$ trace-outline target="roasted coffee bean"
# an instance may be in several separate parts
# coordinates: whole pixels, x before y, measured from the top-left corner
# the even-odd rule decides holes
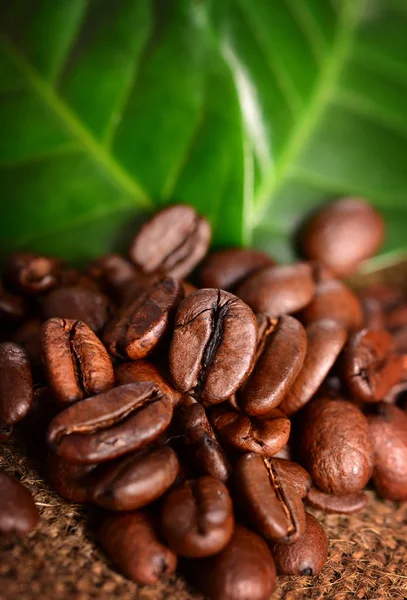
[[[147,512],[140,511],[126,513],[109,516],[102,524],[100,532],[100,541],[103,548],[109,557],[118,567],[125,576],[139,584],[156,584],[162,576],[174,573],[177,565],[177,557],[171,550],[162,543],[157,533],[157,528],[153,519]]]
[[[219,479],[209,476],[204,476],[198,479],[186,481],[169,492],[164,501],[162,510],[161,523],[163,534],[170,547],[179,555],[194,558],[208,556],[220,552],[229,542],[233,532],[234,524],[232,501],[226,487]]]
[[[384,330],[371,330],[364,329],[351,335],[343,353],[342,370],[344,379],[354,397],[358,400],[364,402],[376,402],[381,400],[391,388],[400,380],[402,372],[402,359],[395,351],[393,341],[389,333]]]
[[[181,429],[185,437],[185,441],[188,453],[192,458],[194,465],[198,470],[199,474],[208,475],[219,478],[224,482],[228,480],[231,470],[230,464],[222,448],[218,442],[213,430],[205,413],[204,407],[200,404],[196,403],[192,403],[184,409],[181,421]]]
[[[179,463],[175,453],[168,445],[163,447],[143,449],[134,455],[126,457],[107,469],[95,485],[92,496],[93,501],[109,510],[126,511],[141,508],[152,502],[164,494],[174,482],[179,470]]]
[[[328,494],[313,486],[308,492],[306,498],[306,502],[313,507],[328,513],[350,514],[358,512],[366,507],[368,500],[368,496],[363,492],[357,492],[346,495],[340,495]]]
[[[319,320],[326,319],[334,320],[350,330],[358,329],[362,326],[363,320],[363,314],[361,304],[354,292],[342,282],[337,280],[328,280],[320,283],[316,286],[314,299],[301,313],[301,319],[306,325]]]
[[[10,256],[5,266],[5,276],[10,283],[19,291],[25,294],[32,295],[43,293],[55,287],[59,282],[62,264],[61,261],[50,257],[41,256],[28,252],[17,252]]]
[[[361,300],[364,317],[364,325],[367,329],[372,330],[381,330],[385,328],[385,317],[384,312],[380,303],[377,299],[368,297]]]
[[[103,338],[107,347],[112,354],[121,358],[136,360],[148,356],[162,340],[172,323],[172,319],[176,309],[183,296],[183,290],[181,284],[173,278],[166,277],[145,288],[123,306],[109,323],[106,328]]]
[[[391,330],[396,330],[407,326],[407,303],[404,303],[398,306],[393,308],[387,312],[385,319],[385,326]]]
[[[198,288],[189,282],[187,281],[181,281],[181,284],[184,291],[184,296],[186,297],[198,290]]]
[[[132,243],[129,252],[131,260],[146,273],[158,271],[178,279],[186,277],[204,257],[208,249],[211,236],[210,226],[206,219],[198,215],[193,207],[185,205],[173,205],[162,210],[143,226]]]
[[[350,274],[356,270],[360,262],[374,255],[384,241],[384,221],[371,205],[361,198],[342,198],[323,209],[309,221],[302,237],[302,248],[306,257],[319,260],[328,266],[340,276]]]
[[[370,438],[373,444],[374,458],[373,481],[378,494],[384,498],[394,500],[407,500],[407,414],[396,406],[384,403],[380,403],[374,406],[373,411],[368,417]]]
[[[362,301],[366,299],[373,299],[379,302],[384,312],[388,312],[397,307],[405,301],[405,296],[403,291],[401,288],[382,283],[377,284],[371,284],[358,291],[358,294]]]
[[[272,457],[277,458],[291,461],[293,457],[292,456],[292,450],[289,444],[287,443],[281,450]]]
[[[328,540],[323,527],[310,513],[306,513],[306,525],[305,530],[301,537],[292,544],[288,545],[283,543],[278,543],[272,546],[272,551],[276,564],[278,573],[284,575],[318,575],[321,571],[326,562],[328,555]]]
[[[115,370],[115,380],[117,385],[121,385],[130,383],[145,382],[151,382],[155,384],[161,389],[163,393],[170,397],[174,408],[182,404],[183,400],[182,394],[169,385],[162,370],[147,360],[139,360],[118,365]]]
[[[301,371],[278,408],[288,415],[292,415],[305,405],[312,397],[321,385],[326,377],[329,371],[334,364],[346,341],[347,335],[347,331],[341,324],[328,320],[321,320],[310,324],[306,329],[307,341],[307,352],[303,366]]]
[[[62,270],[60,281],[60,287],[76,287],[85,288],[97,293],[101,293],[102,291],[100,286],[97,280],[79,270],[75,268],[67,268]]]
[[[311,402],[305,407],[300,424],[300,451],[301,461],[310,474],[315,485],[324,492],[340,495],[345,495],[360,491],[367,483],[371,475],[373,463],[372,458],[372,448],[368,433],[368,425],[366,417],[355,405],[348,401],[321,397]]]
[[[257,313],[264,313],[274,317],[299,311],[309,304],[314,296],[315,286],[311,263],[299,262],[288,265],[283,265],[263,268],[247,279],[237,289],[236,294]]]
[[[212,600],[269,600],[274,589],[276,577],[274,561],[265,541],[259,536],[241,525],[237,525],[230,541],[224,550],[215,556],[197,560],[189,561],[187,570],[191,575],[193,580],[203,593]]]
[[[257,328],[255,316],[249,307],[231,293],[213,289],[202,289],[188,296],[179,306],[176,317],[175,329],[171,345],[169,360],[171,374],[177,388],[184,393],[197,398],[207,405],[219,403],[230,397],[244,381],[251,370],[255,355],[257,339]]]
[[[19,296],[10,293],[3,289],[2,284],[0,280],[0,322],[2,326],[7,325],[7,326],[16,324],[23,320],[28,314],[28,306],[24,299]]]
[[[100,287],[107,295],[111,295],[119,302],[123,300],[126,295],[126,291],[138,276],[138,272],[134,265],[118,254],[109,254],[101,257],[92,262],[87,269],[88,275],[97,282]]]
[[[112,388],[114,384],[114,375],[112,363],[104,346],[90,328],[84,322],[58,318],[53,318],[45,322],[42,327],[41,338],[42,355],[48,384],[58,402],[62,405],[69,404],[90,396],[99,394]]]
[[[48,458],[47,467],[47,474],[52,486],[60,496],[70,501],[77,503],[87,503],[91,501],[93,496],[93,488],[97,480],[95,471],[98,465],[93,464],[85,465],[75,465],[67,463],[51,453]]]
[[[5,342],[0,344],[0,426],[4,426],[11,425],[18,422],[25,417],[31,406],[33,399],[33,387],[31,371],[29,360],[27,353],[22,347],[12,342]]]
[[[77,464],[99,463],[116,458],[145,446],[156,439],[168,426],[172,417],[172,404],[169,398],[153,383],[135,383],[120,386],[102,394],[81,401],[69,407],[56,416],[51,423],[48,430],[48,441],[62,459]]]
[[[84,287],[76,286],[67,286],[57,288],[51,291],[43,298],[42,305],[42,313],[45,320],[54,317],[73,320],[83,321],[95,332],[102,330],[106,323],[109,317],[109,302],[106,296],[96,291]]]
[[[24,321],[17,330],[13,333],[13,341],[23,347],[26,351],[29,358],[33,373],[39,375],[42,370],[41,347],[40,341],[41,337],[41,327],[42,323],[39,318],[31,318],[31,319]]]
[[[273,459],[267,459],[268,463],[272,464],[273,469],[277,476],[287,481],[296,491],[300,498],[304,498],[310,490],[312,482],[309,473],[300,465],[288,459],[284,459],[279,457],[273,456]]]
[[[292,543],[300,537],[305,529],[305,513],[301,497],[291,482],[291,473],[287,475],[282,461],[276,466],[273,459],[262,458],[258,454],[250,453],[243,456],[237,461],[234,471],[237,496],[250,520],[258,532],[267,539],[275,542],[283,540],[288,543]]]
[[[239,393],[239,404],[243,411],[252,416],[266,417],[271,410],[279,405],[296,379],[302,367],[305,358],[307,346],[307,338],[303,326],[294,318],[290,316],[283,316],[278,319],[272,319],[264,315],[258,315],[259,331],[259,338],[255,365],[251,374]]]
[[[206,259],[199,271],[199,280],[203,288],[218,288],[223,290],[230,291],[243,282],[243,280],[262,268],[268,266],[272,266],[276,263],[266,254],[253,249],[237,248],[231,248],[221,251],[215,252]]]
[[[38,511],[34,501],[30,493],[17,479],[6,473],[0,471],[0,534],[8,534],[15,533],[19,535],[26,535],[35,529],[38,523]]]
[[[288,418],[279,409],[273,409],[268,415],[268,419],[260,419],[242,414],[237,412],[227,405],[222,405],[211,410],[210,419],[217,433],[226,446],[240,452],[255,452],[262,456],[272,456],[278,452],[287,442],[289,437],[291,424]]]

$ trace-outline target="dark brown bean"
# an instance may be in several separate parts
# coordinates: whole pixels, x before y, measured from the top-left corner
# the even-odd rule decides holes
[[[41,337],[41,327],[42,323],[39,318],[32,318],[23,322],[13,335],[13,341],[23,347],[26,351],[29,358],[33,373],[38,375],[42,370],[41,347],[40,341]]]
[[[328,494],[313,486],[309,491],[306,497],[307,504],[326,513],[351,514],[358,512],[366,507],[368,500],[368,496],[363,492],[357,492],[346,495],[340,495]]]
[[[207,288],[218,288],[223,290],[230,291],[238,285],[245,279],[262,268],[268,266],[273,266],[275,263],[267,254],[253,249],[237,248],[229,248],[211,254],[205,261],[199,271],[199,279],[202,287]]]
[[[160,271],[177,279],[181,279],[187,276],[204,257],[209,246],[211,235],[210,226],[206,219],[198,215],[193,207],[185,205],[174,205],[166,208],[158,213],[142,227],[130,246],[129,253],[131,260],[146,273],[151,273],[155,271]]]
[[[0,321],[2,325],[6,325],[15,324],[23,320],[28,314],[28,306],[24,299],[19,296],[10,293],[4,290],[0,280]]]
[[[310,490],[312,482],[309,473],[300,465],[290,460],[274,456],[267,461],[272,464],[274,470],[277,476],[289,482],[289,483],[295,490],[300,497],[300,498],[304,498]]]
[[[109,295],[110,294],[119,302],[123,300],[126,294],[128,288],[138,276],[138,272],[134,265],[118,254],[109,254],[98,258],[89,265],[87,272],[90,277],[95,280],[104,292]]]
[[[94,502],[110,510],[125,511],[141,508],[152,502],[164,494],[174,482],[178,474],[179,464],[175,453],[168,445],[157,448],[148,448],[140,451],[132,456],[126,457],[116,464],[108,468],[98,481],[93,490],[92,498]]]
[[[358,293],[362,301],[366,299],[373,299],[379,302],[384,312],[388,312],[405,302],[405,298],[403,290],[399,287],[383,283],[376,283],[363,287]]]
[[[251,369],[254,361],[257,339],[257,328],[255,316],[249,307],[231,293],[213,289],[202,289],[188,296],[180,305],[177,312],[174,335],[171,344],[169,360],[171,374],[177,388],[184,393],[199,399],[206,405],[219,403],[230,397],[245,380]]]
[[[384,312],[380,303],[377,299],[368,297],[361,300],[364,316],[364,320],[363,322],[365,327],[370,330],[381,330],[385,328],[385,317]]]
[[[0,426],[11,425],[18,422],[25,417],[31,406],[33,399],[33,387],[31,371],[29,360],[27,353],[22,347],[12,342],[5,342],[0,344]]]
[[[306,513],[306,524],[305,531],[301,537],[294,543],[289,545],[282,543],[277,543],[272,547],[272,551],[276,564],[278,573],[284,575],[318,575],[321,571],[326,562],[328,555],[328,540],[323,527],[310,513]]]
[[[145,446],[156,439],[168,426],[172,417],[172,402],[155,384],[142,382],[121,386],[99,395],[81,401],[68,407],[54,418],[48,429],[48,441],[62,459],[68,462],[79,464],[99,463],[116,458]]]
[[[34,501],[30,493],[17,479],[6,473],[0,471],[0,534],[7,534],[15,533],[19,535],[25,535],[33,531],[36,527],[38,523],[38,511]]]
[[[105,325],[109,317],[109,302],[106,296],[96,291],[80,286],[64,286],[52,290],[43,298],[42,305],[42,313],[45,320],[53,317],[57,317],[85,322],[94,332],[100,331]]]
[[[407,303],[405,302],[393,308],[387,312],[385,320],[386,327],[392,330],[396,330],[407,326]]]
[[[314,299],[301,313],[301,319],[305,324],[309,324],[315,321],[326,319],[334,320],[350,330],[358,329],[362,326],[363,320],[363,314],[360,301],[352,290],[342,282],[337,280],[328,280],[320,283],[316,286]]]
[[[188,562],[188,570],[199,589],[212,600],[269,600],[275,586],[276,577],[274,561],[266,543],[257,534],[238,524],[229,543],[223,551],[212,557]]]
[[[340,495],[345,495],[360,491],[367,483],[371,475],[373,463],[372,458],[372,448],[368,433],[368,425],[366,417],[355,405],[347,401],[322,397],[311,402],[305,407],[300,424],[300,451],[301,461],[310,474],[315,485],[324,492]]]
[[[259,338],[255,365],[251,374],[239,393],[239,405],[248,415],[267,418],[267,414],[280,404],[300,372],[305,358],[307,346],[307,338],[303,326],[294,318],[290,316],[283,316],[279,319],[271,319],[264,315],[258,315],[259,331]]]
[[[310,303],[314,295],[315,287],[313,276],[312,265],[304,262],[263,268],[247,279],[236,291],[237,295],[257,313],[261,312],[273,317],[296,312],[302,309]]]
[[[151,382],[157,385],[162,391],[166,395],[171,398],[174,409],[183,402],[182,394],[169,385],[162,370],[147,360],[139,360],[118,365],[115,370],[115,380],[117,385],[140,382]]]
[[[112,354],[121,358],[136,360],[146,357],[156,348],[167,332],[172,323],[172,319],[176,309],[183,296],[183,290],[181,284],[173,278],[166,277],[146,287],[138,294],[124,305],[108,324],[103,337],[104,343]]]
[[[99,394],[112,388],[114,384],[114,375],[112,363],[104,346],[90,328],[84,322],[58,318],[53,318],[45,322],[42,327],[41,338],[42,355],[48,384],[58,402],[62,405],[73,403],[86,397]]]
[[[340,353],[346,341],[347,335],[346,329],[340,324],[330,320],[321,320],[310,324],[306,329],[307,341],[307,353],[300,373],[289,390],[279,407],[285,414],[292,415],[305,405],[312,397],[316,392],[323,382]]]
[[[195,558],[207,556],[220,552],[229,542],[233,532],[234,524],[232,501],[226,487],[219,479],[208,476],[204,476],[198,479],[186,481],[169,492],[164,501],[162,510],[161,523],[163,534],[169,545],[177,554],[188,557]]]
[[[5,266],[5,276],[16,289],[25,294],[39,294],[49,290],[58,284],[61,272],[62,262],[54,258],[42,256],[28,252],[17,252],[10,256]]]
[[[97,480],[95,472],[97,465],[93,464],[87,465],[73,465],[62,460],[57,456],[51,454],[48,458],[47,467],[47,474],[53,488],[60,496],[70,501],[77,503],[89,503],[92,499],[94,485]]]
[[[103,548],[112,561],[117,564],[120,570],[125,576],[139,584],[156,584],[162,576],[174,573],[177,565],[177,557],[170,549],[163,544],[158,536],[156,526],[150,515],[142,510],[109,516],[103,523],[100,532],[100,541]]]
[[[383,498],[394,500],[407,500],[407,414],[396,406],[384,403],[375,404],[372,414],[368,416],[370,438],[373,444],[374,458],[373,481],[377,491]]]
[[[384,241],[384,222],[382,218],[374,208],[364,200],[359,198],[342,198],[323,209],[309,221],[303,235],[302,242],[302,248],[306,257],[319,260],[328,266],[340,276],[350,274],[356,270],[360,262],[374,255]]]

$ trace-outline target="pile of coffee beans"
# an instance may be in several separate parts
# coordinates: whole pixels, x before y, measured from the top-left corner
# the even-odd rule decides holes
[[[407,385],[407,298],[402,289],[374,285],[357,294],[340,278],[354,273],[361,261],[375,254],[384,239],[383,219],[366,201],[346,197],[326,207],[306,224],[301,237],[302,261],[279,266],[267,254],[251,249],[230,249],[213,252],[205,259],[211,241],[210,225],[191,206],[175,205],[162,210],[143,226],[131,244],[127,258],[114,253],[100,258],[80,271],[56,259],[19,251],[6,261],[0,298],[0,316],[3,340],[0,346],[0,443],[25,425],[26,442],[46,449],[44,464],[47,479],[59,495],[73,502],[88,504],[100,518],[99,540],[103,550],[124,575],[140,584],[154,584],[161,576],[173,573],[178,566],[211,600],[267,600],[274,590],[276,574],[318,575],[328,556],[328,540],[320,523],[305,508],[306,504],[326,512],[351,513],[366,507],[365,486],[371,481],[382,498],[407,500],[407,415],[403,403]],[[29,534],[38,524],[38,511],[29,493],[18,480],[5,473],[0,474],[0,534]]]

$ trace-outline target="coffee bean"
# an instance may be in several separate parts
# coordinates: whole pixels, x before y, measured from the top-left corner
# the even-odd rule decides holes
[[[15,533],[19,535],[25,535],[32,532],[36,527],[38,523],[38,511],[34,501],[30,493],[17,479],[6,473],[0,471],[0,534],[7,534]]]
[[[109,302],[106,296],[96,291],[84,287],[76,286],[66,286],[57,288],[49,292],[42,300],[42,312],[44,319],[55,317],[85,322],[95,333],[102,330],[106,323],[109,317]]]
[[[165,394],[171,399],[174,409],[183,402],[182,394],[169,385],[163,371],[152,363],[146,360],[133,361],[135,362],[124,363],[117,366],[115,370],[115,380],[117,385],[121,385],[130,383],[145,382],[151,382],[158,386],[164,394]]]
[[[266,417],[271,410],[279,405],[297,377],[302,367],[306,353],[307,343],[306,333],[302,325],[294,318],[290,316],[283,316],[279,319],[271,319],[264,315],[258,315],[259,331],[259,338],[256,356],[256,361],[252,372],[239,393],[239,404],[248,415]]]
[[[229,544],[217,555],[202,559],[189,561],[187,570],[191,575],[193,580],[203,593],[212,600],[269,600],[275,586],[276,575],[274,562],[266,543],[261,537],[241,525],[237,525]]]
[[[174,334],[171,344],[169,360],[171,374],[177,388],[184,393],[197,398],[207,405],[219,403],[230,397],[244,381],[251,370],[255,354],[257,338],[257,330],[256,319],[250,308],[234,295],[216,289],[203,289],[188,296],[180,305],[177,311]]]
[[[300,465],[288,459],[285,459],[274,456],[267,461],[272,464],[273,469],[277,476],[287,481],[295,490],[300,497],[300,498],[304,498],[310,490],[312,482],[309,473]]]
[[[33,399],[33,385],[30,365],[27,353],[22,347],[12,342],[5,342],[0,344],[0,425],[5,426],[15,424],[25,417],[31,406]]]
[[[1,281],[0,282],[0,322],[3,326],[12,324],[13,325],[20,322],[28,316],[29,309],[24,299],[17,295],[10,293],[3,288]]]
[[[315,485],[324,492],[340,495],[346,495],[360,491],[366,484],[371,476],[372,468],[372,448],[368,433],[368,426],[367,419],[357,407],[349,401],[321,397],[311,402],[305,407],[300,424],[300,454],[302,462],[310,474]]]
[[[307,343],[307,353],[301,371],[278,408],[288,415],[292,415],[305,405],[312,397],[316,392],[323,382],[331,368],[334,364],[346,341],[347,335],[347,331],[341,324],[328,320],[321,320],[310,324],[306,329]]]
[[[148,356],[157,346],[167,332],[172,323],[172,319],[176,309],[183,296],[183,290],[181,284],[169,276],[147,287],[124,305],[107,325],[103,338],[104,342],[111,353],[120,358],[136,360]]]
[[[198,288],[189,282],[187,281],[181,281],[181,284],[184,291],[184,296],[186,297],[198,290]]]
[[[48,441],[62,459],[77,464],[99,463],[116,458],[145,446],[156,439],[168,426],[172,417],[172,405],[170,400],[158,387],[151,383],[135,383],[120,386],[102,394],[81,401],[67,408],[54,418],[48,429]]]
[[[94,484],[97,480],[96,476],[96,469],[98,465],[93,464],[85,465],[73,465],[62,460],[57,456],[50,454],[48,458],[47,467],[47,474],[52,486],[61,497],[76,503],[87,503],[92,500]]]
[[[340,495],[328,494],[313,486],[308,492],[306,498],[306,502],[313,507],[323,511],[326,513],[351,514],[358,512],[366,507],[368,500],[368,496],[363,492],[357,492],[346,495]]]
[[[292,544],[277,543],[272,548],[272,553],[276,563],[278,573],[284,575],[318,575],[321,571],[326,562],[328,555],[328,542],[326,534],[321,524],[310,513],[306,513],[306,525],[304,533]]]
[[[116,464],[108,468],[95,485],[92,496],[93,501],[109,510],[126,511],[140,508],[152,502],[164,494],[176,479],[179,468],[178,460],[174,451],[168,445],[160,448],[148,448],[121,460]]]
[[[198,215],[193,207],[185,205],[173,205],[162,210],[143,226],[130,246],[129,253],[131,260],[146,273],[158,271],[178,279],[186,277],[205,256],[210,242],[211,234],[210,226],[206,219]]]
[[[233,533],[234,523],[232,503],[229,493],[225,485],[218,479],[208,476],[204,476],[198,479],[186,481],[169,492],[164,501],[161,518],[161,523],[163,534],[169,545],[177,554],[188,557],[203,557],[218,553],[227,545]]]
[[[177,565],[177,557],[171,550],[162,543],[157,533],[157,528],[153,519],[147,512],[140,511],[126,513],[109,516],[102,524],[100,532],[100,543],[107,554],[125,576],[139,584],[156,584],[162,576],[174,573]]]
[[[310,220],[304,232],[302,240],[302,248],[306,257],[319,260],[328,266],[340,276],[348,275],[356,270],[360,262],[374,255],[384,241],[384,222],[381,216],[375,211],[373,207],[364,200],[359,198],[342,198],[333,203],[322,210]]]
[[[234,473],[237,496],[250,520],[258,532],[265,538],[276,542],[283,540],[288,543],[292,543],[300,537],[305,529],[305,511],[300,497],[290,480],[290,475],[286,476],[284,466],[280,463],[276,469],[273,459],[265,459],[254,453],[250,453],[241,457],[236,463]]]
[[[212,253],[205,261],[199,271],[199,280],[203,288],[217,288],[228,291],[232,290],[245,279],[263,267],[275,265],[274,261],[266,254],[253,249],[237,248],[230,248],[225,250]]]
[[[41,343],[44,366],[48,383],[57,401],[62,405],[69,404],[90,396],[99,394],[112,388],[114,384],[114,376],[112,363],[104,346],[90,328],[84,322],[58,318],[53,318],[45,322],[42,327],[41,338]]]
[[[32,318],[23,322],[13,335],[13,341],[21,346],[26,350],[34,377],[43,379],[42,374],[41,343],[40,345],[41,333],[41,327],[42,323],[39,318]]]
[[[385,328],[385,316],[384,312],[380,303],[377,299],[368,297],[361,300],[362,307],[364,316],[364,320],[363,322],[366,329],[373,330],[381,330]]]
[[[291,426],[289,419],[278,409],[274,409],[268,414],[267,419],[259,419],[242,414],[235,411],[227,405],[222,405],[211,410],[210,419],[215,430],[226,446],[240,452],[254,452],[262,456],[272,456],[278,452],[287,442],[289,437]]]
[[[364,402],[376,402],[381,400],[391,388],[400,380],[402,371],[402,363],[401,358],[395,351],[392,338],[386,330],[369,330],[365,329],[351,334],[344,351],[342,365],[343,377],[353,396],[358,400]]]
[[[385,317],[385,326],[391,330],[396,330],[407,326],[407,303],[404,302],[388,311]]]
[[[361,304],[354,292],[342,282],[337,280],[328,280],[320,283],[316,286],[314,299],[307,307],[303,309],[300,316],[303,323],[308,324],[319,320],[326,319],[334,320],[347,329],[351,330],[358,329],[362,326],[363,320],[363,314]]]
[[[134,265],[118,254],[109,254],[101,257],[92,262],[87,269],[88,275],[97,282],[100,287],[107,295],[111,295],[119,302],[123,300],[126,294],[127,289],[138,276],[138,272]]]
[[[310,303],[314,295],[315,286],[311,263],[299,262],[288,265],[265,267],[247,279],[238,287],[236,294],[257,313],[264,313],[274,317],[299,311]]]
[[[41,256],[28,252],[17,252],[10,256],[5,265],[5,276],[10,283],[19,291],[25,294],[32,295],[43,293],[55,287],[59,282],[62,264],[61,261],[50,257]]]
[[[396,406],[383,403],[380,403],[374,406],[373,411],[368,417],[370,438],[373,445],[374,458],[373,481],[379,495],[386,499],[397,500],[407,500],[407,414]]]

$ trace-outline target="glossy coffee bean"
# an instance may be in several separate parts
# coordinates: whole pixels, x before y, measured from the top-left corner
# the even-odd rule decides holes
[[[237,496],[250,520],[258,532],[267,539],[276,542],[281,540],[291,544],[301,536],[305,529],[305,512],[301,498],[291,482],[290,475],[286,476],[284,466],[280,463],[276,469],[273,459],[265,459],[254,453],[250,453],[243,456],[237,461],[234,471]]]
[[[373,444],[374,458],[373,481],[378,494],[384,498],[394,500],[407,500],[407,414],[396,406],[383,403],[374,406],[373,411],[368,417],[370,438]]]
[[[343,353],[342,370],[344,379],[352,395],[361,402],[379,402],[401,378],[402,370],[402,359],[396,352],[392,338],[386,330],[370,330],[364,329],[351,335]]]
[[[274,561],[265,541],[258,535],[241,525],[237,525],[230,541],[224,550],[215,556],[188,562],[187,569],[198,588],[212,600],[269,600],[275,587],[276,575]]]
[[[38,511],[34,501],[30,493],[17,479],[6,473],[0,471],[0,534],[8,534],[15,533],[19,535],[25,535],[32,532],[36,527],[38,523]]]
[[[124,305],[107,325],[103,338],[105,345],[112,354],[120,358],[136,360],[144,358],[150,354],[162,340],[172,324],[173,316],[178,305],[183,297],[183,290],[181,284],[174,279],[167,277],[150,284]]]
[[[272,456],[278,452],[287,442],[290,434],[291,424],[288,418],[278,409],[273,409],[268,415],[268,419],[259,419],[245,415],[234,410],[226,404],[221,406],[213,408],[210,413],[210,420],[216,432],[223,443],[230,448],[242,452],[254,452],[262,456]]]
[[[206,219],[198,215],[193,207],[185,205],[174,205],[166,208],[155,215],[141,229],[130,246],[129,253],[131,260],[145,273],[161,272],[177,279],[181,279],[187,276],[204,257],[209,246],[211,235],[210,226]]]
[[[301,319],[303,323],[308,324],[318,320],[327,319],[333,320],[339,323],[344,327],[349,330],[359,329],[363,323],[363,313],[360,301],[354,292],[342,282],[337,280],[328,280],[320,283],[316,286],[315,295],[311,303],[301,311]]]
[[[231,466],[221,446],[218,441],[206,415],[204,407],[198,403],[192,403],[184,409],[181,421],[181,430],[184,436],[188,456],[192,457],[192,462],[200,475],[210,475],[226,482],[230,476]]]
[[[351,514],[358,512],[365,508],[368,502],[368,496],[363,492],[357,492],[346,495],[341,495],[328,494],[313,486],[308,492],[306,498],[306,502],[314,508],[324,511],[326,513]]]
[[[267,254],[253,249],[237,248],[231,248],[212,253],[205,261],[201,267],[199,273],[199,278],[201,287],[208,288],[218,288],[223,290],[230,291],[243,282],[243,280],[262,268],[268,266],[273,266],[275,263]]]
[[[311,399],[323,382],[340,353],[347,339],[347,331],[342,325],[334,321],[328,320],[322,320],[309,324],[306,329],[307,343],[307,353],[301,371],[281,403],[279,408],[287,415],[292,415],[300,409]]]
[[[33,385],[30,365],[27,353],[22,347],[12,342],[5,342],[0,344],[0,426],[7,426],[18,422],[25,417],[31,406],[33,399]]]
[[[163,544],[158,534],[155,522],[147,512],[141,511],[135,511],[122,514],[118,514],[107,517],[102,524],[99,536],[102,547],[111,560],[117,565],[119,569],[125,576],[139,584],[156,584],[162,576],[174,573],[177,565],[177,557],[170,549]]]
[[[84,322],[58,318],[52,318],[43,324],[41,334],[41,344],[43,360],[48,384],[58,402],[62,405],[69,404],[90,396],[96,395],[111,389],[114,384],[114,376],[112,363],[104,346],[92,330]]]
[[[295,490],[300,497],[303,498],[307,495],[311,487],[312,482],[309,473],[300,465],[288,459],[284,459],[279,457],[273,456],[273,459],[268,459],[268,463],[271,463],[274,471],[280,479],[283,479],[289,483]]]
[[[55,287],[59,282],[61,270],[61,261],[54,258],[37,255],[29,252],[17,252],[10,256],[5,266],[5,276],[15,289],[25,294],[32,295],[43,293]]]
[[[310,513],[306,513],[306,525],[305,530],[301,537],[292,544],[277,543],[272,548],[272,552],[276,565],[278,573],[284,575],[303,575],[314,576],[319,574],[323,568],[327,560],[328,554],[328,540],[323,527]]]
[[[371,205],[361,198],[342,198],[323,209],[309,221],[302,238],[302,248],[304,253],[308,258],[320,260],[340,276],[348,275],[356,270],[360,262],[374,255],[384,241],[384,221]]]
[[[173,409],[171,401],[158,387],[151,383],[135,383],[120,386],[102,394],[81,401],[69,407],[57,415],[52,421],[48,430],[48,440],[55,451],[63,460],[77,464],[99,463],[116,458],[145,446],[156,439],[167,427],[171,421]]]
[[[367,419],[355,405],[347,401],[323,397],[313,401],[306,406],[302,415],[300,426],[300,453],[301,461],[310,474],[315,485],[324,492],[340,495],[346,495],[360,491],[367,483],[371,475],[373,463],[372,456],[372,447],[369,437]]]
[[[255,355],[257,339],[257,328],[255,316],[249,307],[238,298],[230,293],[212,289],[202,289],[188,296],[180,305],[177,312],[174,332],[171,344],[169,360],[171,374],[177,389],[198,399],[207,405],[219,403],[230,397],[244,381],[251,370]]]
[[[106,470],[95,485],[92,496],[93,501],[109,510],[122,511],[134,510],[146,506],[164,494],[174,482],[178,474],[179,464],[175,453],[168,445],[157,448],[148,448],[140,451],[132,456],[126,457]]]
[[[96,471],[97,465],[93,464],[85,465],[73,465],[62,460],[57,456],[50,454],[47,463],[47,474],[50,482],[53,488],[61,497],[73,502],[82,504],[90,502],[92,500],[94,484],[97,480],[96,475]]]
[[[237,289],[236,294],[257,313],[264,313],[274,317],[299,311],[309,304],[314,296],[315,286],[311,263],[299,262],[288,265],[283,265],[263,268],[247,279]]]
[[[126,259],[118,254],[109,254],[101,257],[92,262],[87,269],[87,274],[98,283],[100,287],[106,294],[111,295],[119,302],[125,297],[127,289],[138,276],[138,272],[134,265]]]
[[[118,365],[115,369],[115,381],[117,385],[121,385],[130,383],[145,382],[151,382],[158,386],[171,400],[174,407],[175,408],[181,404],[183,400],[181,393],[176,390],[167,383],[167,379],[162,370],[152,363],[146,360],[139,360]]]
[[[252,416],[266,417],[271,410],[279,405],[296,379],[303,365],[307,347],[307,338],[303,326],[294,318],[290,316],[283,316],[278,319],[272,319],[264,315],[258,315],[259,331],[259,337],[255,364],[252,372],[239,393],[239,405],[243,411]]]
[[[15,332],[12,337],[12,341],[23,347],[26,351],[31,365],[31,368],[35,379],[35,375],[39,376],[42,370],[41,346],[40,342],[41,338],[41,331],[42,321],[38,318],[30,318],[32,319],[25,320]]]
[[[109,302],[106,296],[97,291],[87,288],[79,286],[64,286],[52,290],[42,299],[42,314],[45,319],[56,317],[84,322],[95,332],[101,331],[109,319]]]
[[[198,479],[187,481],[171,490],[164,500],[161,518],[161,525],[163,534],[169,545],[178,555],[194,558],[208,556],[219,553],[228,543],[233,533],[234,523],[232,501],[225,485],[218,479],[208,476],[204,476]]]

